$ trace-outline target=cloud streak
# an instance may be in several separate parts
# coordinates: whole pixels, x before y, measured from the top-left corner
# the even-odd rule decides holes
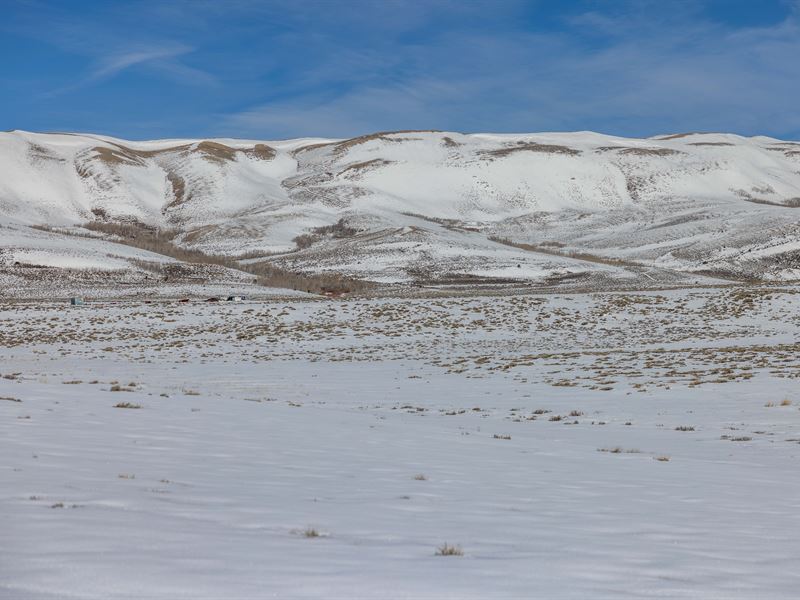
[[[81,11],[50,0],[8,0],[22,9],[8,13],[0,24],[0,33],[9,32],[57,49],[57,58],[75,58],[63,72],[44,69],[37,91],[43,102],[58,97],[47,109],[99,116],[107,106],[115,106],[102,127],[124,137],[135,112],[136,132],[156,136],[236,135],[245,137],[348,136],[376,130],[430,128],[476,131],[594,130],[636,136],[687,130],[719,130],[800,138],[800,60],[800,1],[766,0],[742,13],[734,0],[677,0],[667,3],[650,0],[567,0],[557,3],[526,0],[400,0],[331,2],[322,0],[232,0],[222,3],[211,0],[132,0],[123,4],[93,0]],[[138,123],[161,123],[164,129],[140,128]],[[20,89],[33,89],[25,72]]]
[[[173,58],[191,51],[191,48],[179,46],[174,48],[164,48],[133,50],[124,51],[103,59],[99,60],[87,78],[90,82],[113,76],[133,66],[145,63],[154,62],[158,62]]]
[[[156,72],[166,74],[167,77],[197,84],[211,84],[216,81],[213,77],[202,71],[182,65],[176,58],[192,51],[191,47],[170,45],[162,48],[132,49],[118,51],[112,55],[95,60],[88,73],[73,83],[44,93],[43,97],[50,98],[70,93],[99,82],[110,79],[134,67],[144,67]]]
[[[331,95],[329,83],[324,90],[310,90],[291,98],[257,105],[224,117],[220,129],[236,135],[323,135],[346,136],[378,129],[435,127],[445,129],[510,131],[552,129],[593,129],[628,135],[646,135],[683,130],[725,130],[747,134],[800,135],[800,61],[800,28],[796,12],[770,27],[735,28],[700,18],[690,10],[671,15],[668,28],[651,15],[627,12],[614,16],[588,12],[572,16],[565,30],[545,33],[517,32],[500,36],[472,31],[452,31],[434,35],[420,43],[398,44],[390,62],[405,65],[388,78],[364,69],[353,73],[350,65],[325,64],[322,77],[328,82],[346,82],[339,93]]]

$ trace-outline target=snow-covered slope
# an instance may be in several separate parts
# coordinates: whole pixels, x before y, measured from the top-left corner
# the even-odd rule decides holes
[[[529,279],[586,272],[638,279],[644,269],[657,273],[669,271],[783,279],[800,278],[800,144],[763,137],[748,138],[727,134],[684,134],[645,139],[618,138],[589,132],[506,135],[472,134],[419,131],[380,133],[347,140],[306,139],[275,142],[248,140],[171,140],[132,142],[92,135],[0,133],[0,225],[6,226],[0,244],[0,263],[22,262],[16,256],[36,250],[38,242],[23,243],[28,225],[78,226],[90,221],[132,221],[175,231],[179,245],[251,261],[266,261],[305,272],[334,271],[376,280],[445,279],[460,276]],[[50,248],[65,236],[50,233]]]

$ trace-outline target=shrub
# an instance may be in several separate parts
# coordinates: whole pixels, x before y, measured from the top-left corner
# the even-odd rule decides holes
[[[438,547],[436,551],[436,556],[463,556],[463,551],[460,546],[454,545],[449,545],[446,541],[443,545]]]

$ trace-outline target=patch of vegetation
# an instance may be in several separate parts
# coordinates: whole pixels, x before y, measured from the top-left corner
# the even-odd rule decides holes
[[[603,448],[599,448],[597,452],[601,452],[615,454],[638,454],[642,452],[637,449],[624,449],[618,446],[617,447]]]
[[[435,554],[438,556],[463,556],[463,551],[461,547],[457,545],[451,545],[446,542],[444,544],[438,547]]]
[[[304,291],[311,293],[340,292],[353,292],[365,290],[368,283],[335,274],[323,274],[315,275],[288,271],[266,261],[257,263],[241,263],[237,257],[207,254],[199,250],[182,247],[175,242],[180,233],[175,230],[164,230],[149,226],[134,220],[120,222],[114,221],[97,220],[82,225],[85,229],[113,236],[115,242],[120,243],[170,257],[182,262],[192,264],[212,265],[240,271],[253,275],[257,284],[267,287],[276,287]],[[356,230],[338,223],[328,227],[330,234],[345,237]],[[157,264],[149,267],[159,272],[168,279],[170,269],[177,266]],[[42,226],[37,228],[49,231],[49,228]]]
[[[517,152],[523,151],[548,154],[554,154],[570,156],[576,156],[581,154],[581,151],[561,145],[549,144],[541,144],[534,142],[526,142],[520,141],[513,145],[509,145],[505,147],[497,149],[482,151],[478,154],[489,157],[505,157]]]
[[[115,384],[111,386],[109,391],[114,392],[133,392],[134,390],[124,386],[117,384]]]
[[[142,407],[141,405],[129,402],[121,402],[114,405],[115,408],[128,409],[141,409]]]
[[[312,229],[310,233],[302,234],[294,238],[293,241],[296,245],[298,250],[306,249],[325,238],[328,237],[335,239],[342,239],[352,237],[358,234],[359,230],[349,226],[345,222],[342,217],[337,223]]]

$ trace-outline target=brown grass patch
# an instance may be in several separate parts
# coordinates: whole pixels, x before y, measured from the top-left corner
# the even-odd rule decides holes
[[[701,134],[701,132],[687,132],[685,133],[680,133],[663,136],[658,137],[652,139],[667,140],[671,140]]]
[[[366,161],[359,162],[349,165],[337,173],[340,175],[346,174],[357,175],[371,168],[392,164],[392,161],[380,159],[374,159]]]
[[[493,236],[491,236],[487,239],[494,242],[532,252],[547,254],[589,262],[614,266],[627,267],[640,267],[645,265],[632,261],[596,255],[583,252],[576,252],[562,251],[555,249],[561,246],[557,243],[551,242],[544,244],[528,244],[515,242],[509,239]]]
[[[246,156],[260,160],[271,160],[275,157],[276,153],[275,149],[265,144],[257,144],[249,149],[241,150]]]
[[[458,147],[462,145],[458,142],[457,142],[450,137],[445,135],[442,139],[442,144],[447,147]]]
[[[203,155],[203,157],[214,162],[220,163],[235,160],[236,149],[217,142],[208,141],[198,142],[195,148],[195,151]]]
[[[547,144],[541,144],[534,142],[519,142],[515,145],[497,149],[480,151],[480,155],[495,157],[505,157],[517,152],[532,152],[550,154],[557,154],[571,156],[581,155],[581,151],[561,145]]]
[[[167,171],[167,176],[168,180],[171,185],[173,194],[173,199],[164,209],[168,209],[181,204],[186,200],[190,199],[192,197],[185,197],[186,186],[185,181],[181,176],[171,171]]]
[[[714,146],[718,147],[727,146],[732,146],[736,145],[728,142],[695,142],[687,144],[694,146]]]
[[[248,264],[242,264],[234,257],[222,255],[209,255],[201,251],[180,247],[174,241],[178,232],[171,230],[161,230],[136,222],[114,222],[94,221],[84,224],[85,229],[99,232],[119,238],[113,241],[170,257],[182,262],[193,264],[215,265],[251,274],[255,277],[258,284],[269,287],[277,287],[305,291],[311,293],[325,293],[329,292],[346,293],[356,291],[362,291],[368,287],[367,283],[336,274],[311,275],[292,272],[282,269],[267,262]],[[326,234],[343,237],[353,231],[342,223],[322,228]],[[167,270],[176,266],[163,265],[164,273],[168,275]],[[40,226],[44,230],[48,230],[45,226]]]
[[[310,247],[315,243],[326,237],[330,237],[334,239],[341,239],[353,237],[360,231],[347,225],[343,217],[337,223],[312,229],[310,233],[303,234],[296,236],[293,240],[299,250],[305,249]]]
[[[351,148],[374,140],[378,140],[395,143],[408,141],[408,138],[404,139],[392,138],[387,136],[408,133],[435,133],[439,131],[435,130],[399,130],[397,131],[390,131],[378,132],[349,139],[341,142],[335,143],[335,154],[342,154]]]
[[[625,148],[620,151],[620,154],[640,156],[657,156],[661,157],[681,154],[685,154],[681,151],[665,148],[638,148],[635,147],[631,148]]]
[[[299,147],[291,152],[291,156],[295,157],[301,153],[304,152],[322,148],[335,145],[338,142],[324,142],[322,143],[317,143]]]

